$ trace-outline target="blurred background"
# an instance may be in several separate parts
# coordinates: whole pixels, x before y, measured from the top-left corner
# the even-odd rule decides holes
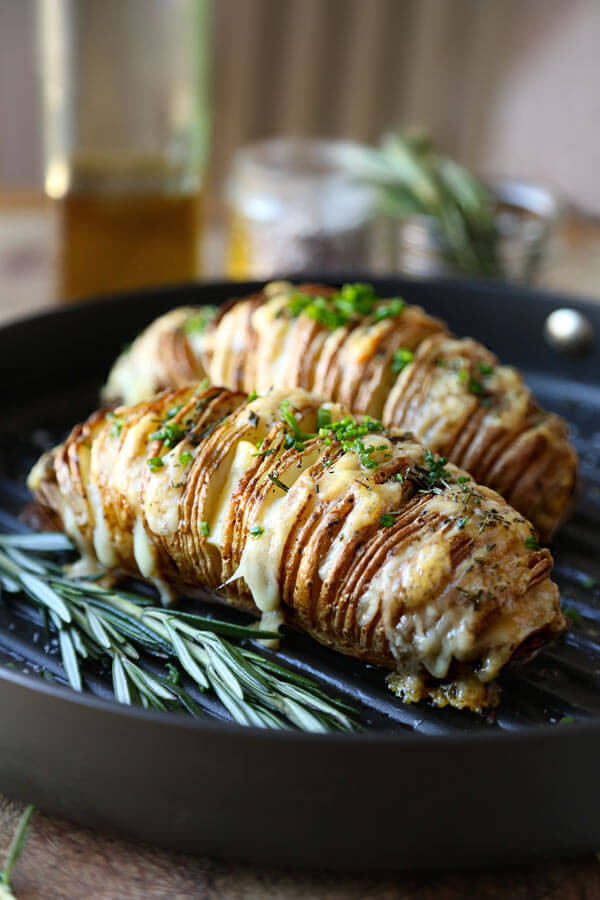
[[[516,278],[593,295],[600,277],[600,178],[600,97],[597,89],[600,4],[593,0],[101,0],[0,0],[0,303],[13,316],[48,303],[105,290],[198,277],[267,277],[280,271],[373,269],[425,275],[443,272]]]

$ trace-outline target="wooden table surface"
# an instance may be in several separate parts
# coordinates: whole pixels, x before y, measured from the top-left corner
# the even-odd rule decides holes
[[[594,856],[519,867],[467,872],[409,873],[377,876],[343,876],[332,873],[278,869],[177,854],[97,833],[36,811],[28,841],[13,874],[13,887],[19,900],[79,900],[84,897],[105,900],[197,898],[230,898],[234,900],[292,900],[362,898],[373,900],[459,900],[466,898],[543,898],[547,900],[593,900],[600,897],[600,863]],[[57,229],[52,210],[36,197],[0,197],[0,323],[29,314],[54,304]],[[600,299],[600,224],[574,217],[559,236],[540,282],[543,287],[579,294],[592,300]],[[24,805],[0,796],[0,867]],[[209,234],[211,263],[206,273],[210,277],[221,276],[220,236],[217,229]]]

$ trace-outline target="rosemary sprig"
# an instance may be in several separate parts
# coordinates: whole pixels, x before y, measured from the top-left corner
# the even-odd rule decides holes
[[[205,713],[180,682],[180,667],[200,691],[212,691],[234,722],[268,728],[296,728],[308,731],[358,730],[357,713],[340,700],[328,697],[315,682],[275,663],[243,645],[231,643],[259,638],[275,638],[277,634],[189,613],[156,607],[148,596],[100,585],[94,577],[71,578],[56,561],[39,553],[55,554],[74,549],[67,536],[51,533],[0,536],[0,591],[23,594],[46,615],[50,627],[56,631],[64,670],[71,687],[79,692],[85,688],[85,660],[102,661],[111,668],[114,695],[120,702],[152,708],[185,710],[198,718]],[[143,655],[161,658],[170,671],[168,676],[156,673]]]
[[[22,814],[8,850],[5,862],[4,869],[0,873],[0,900],[14,900],[14,896],[11,882],[13,869],[26,844],[29,832],[31,818],[34,812],[34,805],[28,805],[25,809]]]

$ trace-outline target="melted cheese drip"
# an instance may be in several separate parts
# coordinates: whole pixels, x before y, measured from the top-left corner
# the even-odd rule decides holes
[[[281,563],[281,556],[290,532],[296,523],[299,512],[304,506],[307,498],[314,490],[314,483],[311,476],[301,474],[286,493],[282,493],[281,489],[275,485],[269,489],[256,515],[255,524],[260,525],[265,530],[259,538],[248,537],[235,578],[243,577],[251,593],[256,605],[261,612],[272,612],[280,606],[281,601],[279,580],[278,575]],[[302,470],[295,466],[280,476],[282,482],[289,485],[299,472],[307,468],[314,463],[318,455],[318,450],[303,459]]]
[[[118,559],[114,549],[111,533],[106,520],[100,494],[96,484],[89,482],[87,486],[87,493],[93,513],[94,518],[93,541],[94,549],[100,563],[108,568],[113,567],[117,565]]]
[[[209,531],[208,542],[219,548],[222,546],[224,528],[229,512],[229,505],[233,494],[239,482],[254,459],[253,455],[256,451],[256,446],[245,440],[241,440],[237,444],[226,479],[214,507],[215,510],[209,522],[210,533]]]
[[[133,534],[134,542],[134,556],[140,572],[143,577],[150,578],[156,575],[157,564],[156,549],[150,537],[147,532],[142,518],[138,517],[135,521]]]
[[[185,486],[184,468],[179,461],[179,457],[183,450],[183,443],[177,446],[162,456],[163,466],[154,471],[146,484],[144,500],[144,510],[148,526],[152,532],[158,535],[165,535],[174,534],[178,527],[179,521],[179,502]]]

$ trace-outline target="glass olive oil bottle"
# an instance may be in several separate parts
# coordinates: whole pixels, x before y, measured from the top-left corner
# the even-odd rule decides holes
[[[207,145],[208,119],[207,49],[209,45],[209,0],[85,0],[39,0],[39,28],[43,81],[46,194],[56,202],[60,231],[59,256],[59,299],[68,300],[110,291],[190,279],[198,276],[204,165]]]

